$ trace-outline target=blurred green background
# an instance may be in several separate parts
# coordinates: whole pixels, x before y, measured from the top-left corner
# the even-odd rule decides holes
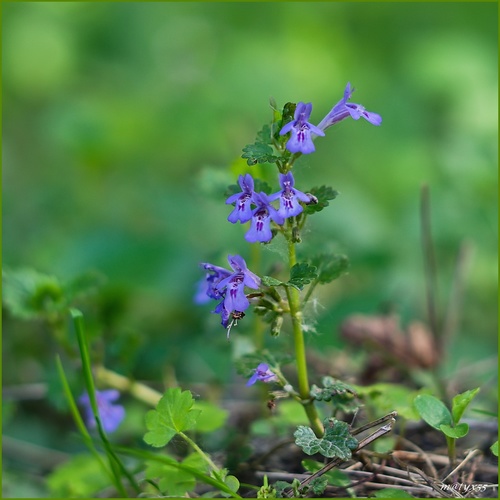
[[[202,260],[225,266],[227,253],[250,257],[250,246],[244,241],[242,228],[226,221],[230,208],[224,204],[225,187],[234,182],[245,162],[240,159],[241,150],[272,117],[268,100],[313,102],[312,123],[318,123],[342,95],[348,80],[357,88],[352,100],[383,116],[381,128],[347,119],[316,141],[317,151],[294,169],[298,189],[327,184],[342,193],[329,208],[311,218],[300,252],[312,247],[346,253],[351,261],[350,274],[321,292],[317,331],[307,342],[322,349],[342,345],[337,326],[351,313],[373,314],[389,304],[406,319],[426,317],[419,212],[420,188],[428,183],[431,195],[432,226],[439,272],[439,303],[446,306],[458,249],[465,240],[473,250],[464,285],[464,298],[452,359],[454,366],[482,359],[496,352],[497,312],[497,3],[103,3],[15,2],[2,5],[3,75],[3,263],[6,270],[29,268],[67,280],[93,269],[107,277],[96,308],[85,310],[96,336],[103,338],[109,367],[142,379],[159,382],[170,367],[181,382],[225,381],[232,372],[231,350],[217,316],[192,302]],[[4,312],[4,386],[52,380],[54,346],[44,325],[22,323]],[[279,253],[262,249],[263,269],[281,258]]]

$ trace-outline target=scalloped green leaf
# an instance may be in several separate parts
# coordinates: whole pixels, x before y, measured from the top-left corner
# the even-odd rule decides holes
[[[279,159],[279,157],[275,156],[273,148],[268,144],[258,141],[253,144],[249,144],[243,148],[243,153],[241,157],[247,160],[247,164],[250,166],[254,165],[258,163],[276,163]]]
[[[444,424],[445,425],[452,426],[452,417],[450,412],[443,402],[433,396],[424,394],[416,397],[414,401],[414,406],[424,421],[437,430],[441,430],[440,426]]]
[[[316,267],[304,262],[305,263],[298,263],[293,266],[290,271],[290,279],[288,284],[297,288],[302,289],[304,285],[308,284],[312,281],[318,276]]]
[[[461,423],[454,427],[444,424],[440,425],[440,430],[447,436],[451,438],[457,439],[463,437],[467,434],[469,430],[469,426],[465,423]]]
[[[458,424],[464,412],[470,403],[476,395],[480,390],[480,387],[475,389],[466,391],[462,393],[455,396],[452,401],[452,411],[453,423]]]
[[[324,185],[320,187],[315,187],[311,189],[308,193],[316,197],[319,203],[313,204],[309,204],[304,207],[304,214],[309,215],[319,212],[325,208],[329,205],[329,201],[335,199],[340,193],[330,187]]]
[[[318,275],[317,279],[320,284],[326,284],[338,278],[342,275],[346,273],[349,267],[349,261],[346,255],[328,254],[321,254],[311,258],[311,264],[317,268]]]
[[[353,450],[357,448],[359,442],[350,434],[348,424],[337,420],[333,418],[324,419],[325,433],[322,438],[317,438],[312,429],[306,426],[299,426],[294,434],[295,442],[306,454],[311,455],[319,453],[328,458],[340,458],[344,460],[351,458]]]
[[[261,283],[265,286],[286,286],[287,284],[275,278],[268,276],[263,276],[261,279]]]
[[[322,381],[323,387],[320,387],[314,384],[312,385],[310,393],[311,397],[319,401],[331,401],[334,408],[334,410],[340,410],[346,412],[352,412],[361,405],[357,400],[357,395],[355,390],[348,385],[331,377],[323,377]]]
[[[192,408],[195,401],[189,391],[183,391],[179,388],[172,388],[167,390],[158,403],[155,410],[149,411],[146,415],[146,426],[148,430],[144,437],[144,441],[154,447],[160,447],[165,446],[177,433],[192,429],[196,424],[200,411]]]

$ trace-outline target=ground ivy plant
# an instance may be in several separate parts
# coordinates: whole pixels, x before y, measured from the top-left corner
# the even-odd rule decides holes
[[[213,302],[213,313],[220,316],[221,330],[230,341],[239,323],[246,322],[249,309],[253,310],[254,318],[268,325],[269,334],[274,338],[286,329],[294,343],[290,353],[263,350],[262,328],[255,328],[254,350],[237,359],[237,368],[248,378],[246,387],[262,382],[272,387],[266,404],[272,409],[279,399],[287,398],[303,408],[309,425],[300,425],[294,433],[295,443],[308,455],[320,454],[332,460],[325,466],[309,462],[308,470],[314,473],[307,480],[269,485],[267,477],[258,493],[259,498],[302,495],[309,491],[319,496],[336,466],[350,458],[352,454],[391,430],[396,412],[354,430],[338,416],[357,410],[359,402],[356,390],[344,382],[325,376],[319,385],[310,385],[306,351],[307,326],[304,319],[304,310],[317,286],[331,283],[347,271],[349,262],[345,256],[325,253],[306,255],[300,247],[308,219],[326,208],[340,193],[328,186],[300,186],[295,182],[294,167],[301,156],[313,154],[329,128],[348,118],[363,119],[376,126],[382,123],[381,117],[350,101],[354,88],[348,83],[340,100],[317,125],[311,124],[312,103],[285,103],[281,111],[272,100],[272,120],[259,131],[254,142],[244,147],[242,156],[248,167],[227,190],[225,203],[228,207],[227,223],[246,225],[244,238],[250,247],[250,258],[228,252],[227,263],[201,263],[205,276],[200,280],[195,298],[198,304]],[[82,312],[74,306],[75,298],[97,287],[97,281],[89,276],[64,285],[52,277],[29,271],[5,276],[6,303],[17,316],[47,320],[69,360],[77,361],[84,385],[84,393],[74,399],[63,361],[57,356],[56,364],[66,399],[80,433],[90,452],[90,457],[81,456],[53,473],[49,481],[58,496],[89,496],[108,483],[120,497],[149,495],[184,496],[202,482],[210,491],[205,495],[239,498],[240,481],[219,465],[194,439],[192,433],[210,433],[223,426],[227,415],[214,405],[197,403],[189,391],[171,387],[163,394],[108,369],[93,355]],[[154,408],[146,414],[144,442],[149,448],[120,448],[113,445],[107,435],[116,431],[126,416],[119,399],[123,391]],[[279,238],[286,248],[285,271],[259,275],[252,264],[256,249]],[[169,455],[165,448],[173,442],[181,442],[189,450],[182,461]],[[78,343],[77,353],[65,328],[69,311]],[[384,424],[371,435],[359,440],[354,437],[378,424]],[[291,362],[294,368],[292,384],[282,366]],[[257,175],[264,168],[274,181],[270,184]],[[329,405],[328,416],[322,415],[318,407]],[[440,424],[459,422],[445,418]],[[445,432],[458,432],[460,425]],[[345,481],[345,476],[334,480]]]
[[[297,248],[302,240],[301,233],[308,218],[328,207],[330,201],[336,198],[338,192],[327,186],[302,188],[296,185],[293,170],[295,162],[303,155],[315,153],[315,139],[323,137],[328,128],[350,117],[356,120],[363,118],[373,125],[381,125],[382,119],[377,113],[368,112],[362,105],[349,102],[354,90],[348,82],[342,98],[317,125],[311,124],[312,103],[286,103],[281,112],[272,101],[273,120],[258,133],[255,142],[243,148],[243,156],[251,171],[239,176],[238,185],[230,186],[225,203],[234,207],[226,219],[233,224],[248,224],[244,239],[252,245],[269,244],[274,238],[284,238],[287,249],[287,273],[283,276],[256,276],[241,255],[228,255],[229,270],[210,263],[200,264],[206,273],[199,286],[196,302],[216,301],[213,313],[220,314],[222,327],[226,329],[228,339],[231,329],[243,320],[250,305],[271,326],[270,333],[274,336],[279,335],[286,315],[291,319],[297,387],[293,387],[284,377],[275,356],[270,362],[262,360],[255,366],[249,382],[277,383],[303,406],[310,425],[311,433],[302,433],[298,442],[306,449],[316,449],[312,439],[330,439],[317,410],[316,401],[325,398],[325,392],[317,389],[311,392],[306,357],[305,328],[303,310],[315,286],[333,281],[346,271],[348,264],[346,256],[321,254],[300,257]],[[270,169],[275,169],[276,183],[274,188],[252,175],[251,167],[263,163]],[[306,443],[308,434],[312,438]]]

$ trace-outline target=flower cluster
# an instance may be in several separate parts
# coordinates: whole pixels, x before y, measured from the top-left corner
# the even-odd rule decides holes
[[[197,294],[195,298],[196,302],[201,303],[206,302],[211,299],[221,300],[213,312],[221,315],[221,324],[229,330],[235,320],[242,318],[244,315],[244,311],[248,308],[250,304],[244,290],[245,286],[254,289],[259,289],[261,282],[260,278],[249,270],[244,259],[238,255],[233,256],[229,255],[228,260],[233,272],[223,268],[207,263],[200,264],[207,272],[205,278],[200,282]]]
[[[286,124],[280,131],[280,135],[284,135],[290,132],[291,136],[286,145],[286,147],[290,152],[295,153],[309,154],[315,151],[313,140],[314,136],[325,136],[324,130],[350,116],[357,121],[361,116],[374,125],[381,125],[382,121],[381,116],[375,113],[367,111],[362,105],[348,102],[354,90],[348,82],[343,97],[332,109],[318,125],[314,126],[308,121],[312,110],[312,103],[305,104],[300,101],[295,108],[294,120]]]
[[[125,411],[124,407],[118,404],[112,404],[118,399],[120,395],[118,391],[113,389],[100,391],[95,391],[95,395],[100,419],[104,432],[111,433],[115,431],[125,417]],[[83,409],[86,423],[89,428],[96,428],[96,423],[88,394],[85,393],[78,399]]]
[[[294,188],[294,178],[292,172],[286,174],[279,174],[280,191],[269,195],[263,192],[258,193],[254,192],[254,180],[250,174],[240,175],[238,181],[242,192],[233,194],[226,200],[226,204],[235,204],[235,207],[228,217],[228,221],[232,223],[239,221],[243,223],[251,221],[250,228],[245,235],[245,239],[251,243],[260,242],[269,242],[272,238],[272,233],[270,225],[272,221],[283,226],[285,219],[298,215],[304,210],[299,202],[308,203],[312,202],[310,196]],[[279,199],[280,206],[278,210],[270,203]]]

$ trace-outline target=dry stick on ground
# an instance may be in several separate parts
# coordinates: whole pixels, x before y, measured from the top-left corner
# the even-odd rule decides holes
[[[410,479],[411,472],[421,477],[427,484],[434,491],[438,492],[440,497],[451,497],[464,498],[461,494],[456,491],[452,489],[451,495],[446,493],[442,486],[443,483],[434,479],[430,477],[417,467],[405,463],[393,456],[395,462],[407,471],[407,475]]]
[[[460,470],[474,457],[482,453],[480,449],[474,449],[469,451],[469,452],[462,462],[445,477],[442,481],[443,483],[447,479],[455,474]]]
[[[430,470],[434,479],[438,479],[438,474],[436,469],[429,457],[427,453],[418,446],[409,440],[403,437],[399,436],[398,438],[400,442],[404,443],[406,446],[411,448],[418,453]],[[447,458],[446,456],[446,460],[448,460]]]

